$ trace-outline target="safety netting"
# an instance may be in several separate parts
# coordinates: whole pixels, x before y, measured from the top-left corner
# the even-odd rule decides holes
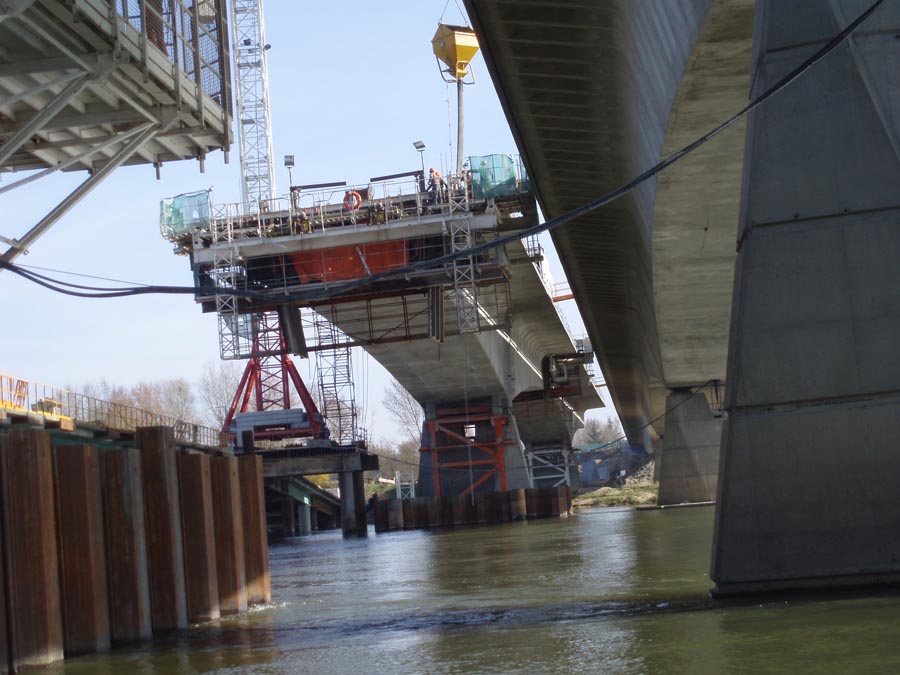
[[[197,192],[187,193],[168,198],[162,199],[160,203],[160,230],[163,237],[171,241],[175,242],[196,228],[206,228],[209,224],[211,211],[210,202],[210,192],[206,190]]]
[[[522,191],[517,171],[517,164],[510,155],[502,154],[469,157],[469,163],[472,181],[473,199],[482,199],[512,195]]]

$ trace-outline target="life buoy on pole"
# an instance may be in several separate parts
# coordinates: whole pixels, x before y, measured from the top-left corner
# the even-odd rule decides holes
[[[345,196],[343,203],[346,210],[353,211],[358,209],[362,202],[362,198],[358,191],[350,191]]]

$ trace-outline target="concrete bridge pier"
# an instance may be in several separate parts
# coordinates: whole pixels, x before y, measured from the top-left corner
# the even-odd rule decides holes
[[[339,473],[339,484],[341,504],[341,523],[343,534],[350,536],[365,536],[367,532],[366,511],[364,492],[363,471],[350,471]]]
[[[896,479],[900,472],[900,348],[900,225],[900,74],[897,65],[900,6],[896,3],[884,3],[852,38],[758,110],[749,120],[728,368],[728,387],[711,576],[720,594],[776,589],[872,584],[900,580],[900,544],[895,527],[900,518]],[[867,3],[811,2],[785,3],[778,0],[759,0],[756,15],[754,96],[765,90],[835,34]]]
[[[282,528],[284,536],[293,537],[296,533],[296,522],[297,524],[295,499],[289,496],[282,497],[281,504]]]
[[[461,402],[429,403],[424,406],[426,413],[420,450],[419,497],[456,496],[531,487],[528,468],[515,419],[498,395],[488,398]]]
[[[311,506],[303,502],[298,502],[298,534],[301,536],[312,535],[312,529]]]
[[[706,397],[702,392],[696,394],[689,389],[673,389],[666,401],[665,433],[663,439],[662,450],[657,459],[659,486],[658,504],[662,506],[690,502],[703,502],[715,500],[722,431],[722,418],[713,415]]]

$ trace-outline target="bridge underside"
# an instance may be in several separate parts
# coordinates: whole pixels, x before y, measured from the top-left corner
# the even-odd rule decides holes
[[[480,491],[505,488],[497,470],[496,452],[502,446],[502,468],[507,474],[506,488],[530,487],[529,454],[533,448],[555,445],[567,452],[575,430],[581,426],[584,411],[604,405],[583,365],[576,366],[565,389],[545,390],[542,363],[548,355],[572,355],[576,348],[537,270],[520,241],[508,246],[504,256],[508,275],[507,301],[484,305],[482,333],[460,334],[453,301],[444,307],[444,342],[429,339],[385,340],[377,344],[362,344],[425,409],[427,421],[423,434],[423,495],[434,494],[436,484],[444,484],[438,493],[457,494],[481,478]],[[317,309],[354,340],[362,334],[387,336],[398,329],[398,312],[385,309],[388,303],[401,306],[397,297],[371,302],[386,305],[380,308],[362,301],[322,307]],[[404,300],[404,315],[424,324],[429,302],[421,293]],[[499,289],[488,285],[479,291],[482,298],[495,297]],[[464,425],[475,425],[471,442],[466,440]],[[435,462],[450,466],[437,478]],[[475,471],[468,472],[469,456],[474,450]],[[502,306],[506,317],[488,316]]]
[[[120,163],[127,164],[154,164],[165,161],[202,157],[211,150],[228,147],[231,139],[228,56],[224,7],[218,2],[206,2],[201,13],[177,0],[160,15],[150,2],[142,15],[135,2],[126,10],[122,4],[85,0],[71,1],[16,2],[0,19],[0,140],[3,144],[0,173],[58,167],[64,170],[98,170],[114,157],[118,146],[115,139],[126,139],[133,130],[148,124],[157,125],[156,133]],[[196,20],[198,36],[182,34]]]
[[[483,39],[486,60],[547,218],[560,215],[627,182],[743,105],[749,83],[749,40],[752,28],[753,0],[694,0],[636,3],[625,0],[590,4],[469,0],[467,8]],[[696,156],[613,203],[554,231],[553,237],[627,435],[633,444],[649,446],[663,434],[666,389],[724,380],[744,131],[737,127]]]
[[[28,251],[28,247],[114,170],[122,165],[149,164],[159,169],[163,162],[193,158],[203,162],[208,152],[220,149],[227,151],[231,141],[231,97],[227,21],[224,0],[188,4],[183,0],[160,3],[130,3],[95,0],[20,0],[0,7],[0,176],[20,171],[28,174],[0,188],[4,192],[58,171],[88,171],[87,178],[32,228],[16,239],[3,238],[12,245],[0,258],[7,262]]]

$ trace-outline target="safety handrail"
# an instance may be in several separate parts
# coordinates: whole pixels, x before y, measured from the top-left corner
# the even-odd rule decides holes
[[[145,426],[169,426],[174,428],[176,440],[180,442],[213,447],[225,447],[229,439],[219,430],[181,420],[173,416],[151,412],[126,404],[103,400],[57,387],[0,374],[0,409],[24,415],[38,415],[46,419],[61,420],[72,420],[75,424],[106,427],[115,430],[132,431]]]

